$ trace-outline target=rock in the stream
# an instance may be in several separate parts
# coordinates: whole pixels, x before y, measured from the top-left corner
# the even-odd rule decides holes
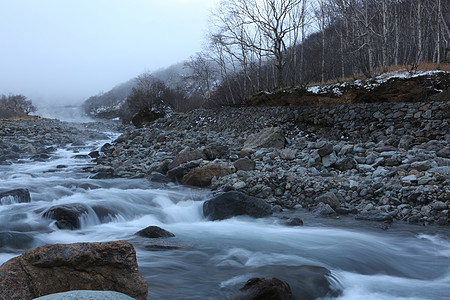
[[[336,209],[340,204],[340,202],[335,194],[331,192],[327,192],[316,198],[315,198],[314,202],[318,204],[319,203],[321,203],[328,204],[331,208]]]
[[[142,237],[151,238],[161,238],[172,237],[176,236],[172,233],[161,228],[157,226],[149,226],[137,232],[134,234]]]
[[[380,222],[386,222],[390,223],[393,221],[392,216],[389,215],[389,214],[376,210],[372,210],[374,211],[363,212],[355,216],[355,220],[360,220],[375,221]]]
[[[261,199],[244,194],[240,192],[231,191],[222,194],[212,199],[206,201],[203,206],[203,212],[206,217],[212,220],[221,220],[241,215],[246,215],[257,218],[268,216],[272,213],[271,205]]]
[[[63,229],[72,230],[80,228],[80,217],[84,214],[88,213],[87,207],[81,204],[67,204],[63,205],[59,205],[50,207],[47,211],[44,212],[43,217],[51,219],[56,220],[55,224],[59,229]]]
[[[292,290],[295,299],[312,300],[323,297],[334,297],[338,296],[341,292],[338,286],[332,286],[329,279],[333,277],[330,271],[324,267],[303,265],[303,266],[298,267],[299,273],[295,279],[296,283],[291,282]]]
[[[26,189],[14,189],[16,190],[12,190],[0,193],[0,205],[5,205],[17,203],[27,203],[31,202],[30,192]]]
[[[243,295],[238,298],[244,300],[288,300],[292,299],[292,294],[291,289],[288,283],[279,279],[275,278],[250,278],[246,283],[240,290],[243,292]]]
[[[6,262],[0,267],[0,290],[2,294],[2,299],[30,299],[51,294],[76,290],[89,290],[116,291],[130,296],[136,299],[143,300],[147,299],[148,285],[144,277],[139,273],[136,258],[136,253],[132,245],[125,241],[114,241],[116,242],[98,243],[59,244],[43,246],[26,251],[21,255]]]

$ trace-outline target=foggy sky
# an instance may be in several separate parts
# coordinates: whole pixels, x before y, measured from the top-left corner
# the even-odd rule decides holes
[[[93,95],[107,91],[117,84],[128,80],[146,71],[153,71],[187,59],[201,49],[208,26],[209,12],[216,1],[212,0],[0,0],[0,94],[18,93],[26,95],[37,105],[51,101],[60,104],[80,102]]]

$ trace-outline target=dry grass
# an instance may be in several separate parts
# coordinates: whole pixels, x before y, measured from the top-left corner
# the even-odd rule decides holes
[[[425,71],[438,70],[450,72],[450,63],[442,63],[438,68],[438,65],[430,62],[421,62],[416,69],[414,65],[399,66],[395,65],[387,67],[385,71],[382,67],[380,67],[375,69],[374,72],[377,75],[390,72],[403,71],[411,72],[420,71]],[[351,76],[352,77],[340,78],[332,79],[325,82],[314,82],[307,85],[308,87],[315,86],[319,86],[328,85],[345,82],[353,82],[357,80],[365,80],[369,79],[362,73],[358,73]]]

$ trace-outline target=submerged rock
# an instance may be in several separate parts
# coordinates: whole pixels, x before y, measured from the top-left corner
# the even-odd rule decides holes
[[[288,283],[284,281],[280,280],[276,278],[250,278],[246,283],[240,290],[244,293],[239,299],[254,300],[264,300],[268,299],[273,300],[288,300],[292,299],[292,294],[291,289]]]
[[[56,220],[55,224],[59,229],[63,229],[72,230],[80,228],[80,217],[85,214],[89,213],[87,207],[81,204],[67,204],[63,205],[59,205],[51,207],[46,211],[44,212],[43,217],[51,219]]]
[[[17,203],[27,203],[31,202],[31,198],[28,189],[14,189],[16,190],[12,190],[0,193],[0,205],[5,205]]]
[[[136,253],[132,245],[125,241],[116,241],[117,242],[97,243],[60,244],[43,246],[26,251],[21,255],[6,262],[0,267],[0,289],[2,293],[2,299],[30,299],[51,294],[75,290],[94,290],[117,291],[139,300],[147,299],[148,285],[144,277],[139,273],[136,258]]]

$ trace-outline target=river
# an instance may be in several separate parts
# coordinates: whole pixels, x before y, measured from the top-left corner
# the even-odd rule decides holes
[[[22,188],[30,189],[31,203],[15,203],[0,206],[0,264],[28,249],[44,244],[128,240],[135,245],[140,270],[149,283],[149,299],[225,299],[239,289],[250,277],[276,277],[289,282],[296,297],[298,266],[309,265],[327,267],[335,279],[332,284],[344,292],[336,299],[450,299],[450,236],[448,227],[424,227],[396,224],[386,230],[372,224],[349,219],[335,220],[314,218],[307,212],[303,212],[304,226],[290,227],[283,225],[277,217],[258,219],[241,217],[212,222],[202,216],[202,203],[212,195],[209,191],[171,185],[164,186],[141,179],[90,179],[84,168],[93,164],[89,159],[78,156],[100,148],[105,141],[97,141],[81,146],[68,146],[55,152],[50,159],[44,162],[31,161],[0,167],[0,191]],[[83,215],[80,230],[58,230],[53,221],[42,217],[44,211],[55,204],[81,203],[88,207],[88,214]],[[150,225],[161,227],[177,235],[170,243],[156,246],[134,236],[134,233]],[[92,207],[103,207],[114,213],[101,221],[93,211]]]

